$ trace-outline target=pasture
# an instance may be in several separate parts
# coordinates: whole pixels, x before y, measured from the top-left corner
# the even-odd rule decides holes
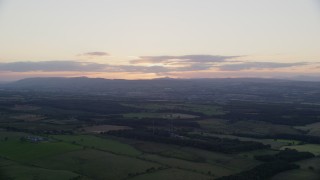
[[[67,143],[61,142],[42,142],[36,143],[25,141],[21,141],[18,139],[8,138],[8,140],[6,140],[0,141],[0,155],[3,157],[17,161],[22,162],[29,162],[32,160],[39,159],[58,154],[61,154],[66,152],[75,151],[81,149],[81,147]]]
[[[116,140],[98,137],[93,135],[54,135],[56,136],[51,136],[54,138],[63,141],[63,142],[76,144],[90,148],[92,148],[110,152],[112,153],[125,155],[132,156],[136,156],[142,154],[138,150],[131,146],[127,144],[120,142]]]
[[[296,149],[297,151],[304,152],[309,152],[314,154],[315,155],[320,155],[320,145],[318,144],[304,144],[302,145],[286,146],[282,147],[281,149],[289,148],[290,149]]]
[[[129,176],[135,174],[141,174],[146,173],[148,169],[152,168],[156,169],[162,166],[158,164],[153,162],[144,161],[133,157],[128,157],[120,155],[117,155],[106,152],[95,150],[90,149],[86,149],[57,155],[35,161],[33,163],[39,166],[51,169],[62,169],[78,173],[79,174],[87,176],[93,179],[101,180],[110,179],[115,180],[127,178]]]
[[[72,171],[59,170],[55,170],[42,168],[30,166],[14,164],[2,167],[1,168],[5,173],[5,177],[9,179],[26,180],[36,179],[43,180],[58,180],[56,179],[63,180],[70,180],[70,179],[79,177],[81,175],[71,172]],[[83,180],[88,179],[83,177],[81,180]]]

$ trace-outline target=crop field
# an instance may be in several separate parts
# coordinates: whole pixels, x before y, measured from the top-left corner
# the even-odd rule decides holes
[[[114,153],[132,156],[136,156],[141,154],[141,152],[140,152],[133,147],[129,145],[115,140],[97,137],[92,135],[55,135],[57,136],[53,136],[53,138],[64,141],[64,142],[69,143],[78,144],[85,147],[97,149]]]

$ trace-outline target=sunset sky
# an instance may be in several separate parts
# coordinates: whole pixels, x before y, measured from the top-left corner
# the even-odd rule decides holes
[[[14,80],[29,77],[44,77],[51,76],[68,77],[81,76],[123,79],[144,79],[164,77],[181,78],[254,77],[281,78],[290,78],[300,76],[320,77],[320,0],[314,0],[59,0],[0,0],[0,81]]]

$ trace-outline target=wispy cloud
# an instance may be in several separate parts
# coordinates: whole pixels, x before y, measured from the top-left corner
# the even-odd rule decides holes
[[[286,63],[268,62],[243,62],[245,63],[229,64],[219,66],[219,70],[226,71],[237,71],[253,69],[276,69],[281,68],[292,67],[308,65],[308,63],[304,62],[290,63]]]
[[[109,56],[110,54],[106,52],[96,51],[94,52],[87,52],[79,55],[82,56]]]
[[[185,63],[208,63],[223,62],[227,60],[239,57],[241,56],[229,56],[209,55],[184,55],[182,56],[140,56],[139,59],[136,59],[129,61],[133,64],[155,64],[159,63],[166,64]]]

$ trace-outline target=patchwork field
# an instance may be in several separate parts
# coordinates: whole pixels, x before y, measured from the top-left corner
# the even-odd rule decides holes
[[[149,168],[157,169],[161,167],[158,163],[150,162],[131,157],[122,156],[96,150],[89,149],[87,150],[83,150],[66,153],[35,161],[33,163],[39,166],[48,168],[53,169],[63,169],[71,171],[78,173],[82,175],[88,176],[94,179],[112,179],[114,180],[121,179],[138,174],[146,173]]]
[[[194,95],[194,89],[177,93],[176,89],[165,90],[163,94],[157,87],[147,86],[139,94],[135,86],[129,89],[125,88],[120,92],[107,91],[96,94],[92,93],[87,94],[57,91],[51,92],[4,91],[0,91],[0,179],[9,180],[104,180],[108,179],[117,180],[145,180],[149,179],[182,180],[212,180],[223,176],[244,177],[243,179],[262,179],[250,177],[266,176],[274,180],[285,179],[320,179],[320,147],[318,138],[307,135],[317,136],[320,127],[319,110],[318,105],[304,105],[295,101],[281,101],[289,95],[286,90],[283,97],[279,97],[266,101],[269,96],[259,98],[261,92],[256,86],[250,91],[256,95],[249,95],[247,91],[242,94],[238,94],[239,89],[217,89],[216,93],[210,88],[204,90],[202,96]],[[220,99],[219,91],[224,95],[227,91],[233,91],[226,97]],[[148,88],[155,88],[155,93],[145,92]],[[287,150],[285,148],[296,149],[301,152]],[[295,98],[299,91],[292,91]],[[138,93],[137,97],[129,96]],[[319,156],[314,157],[311,153]]]
[[[178,104],[172,103],[155,103],[149,102],[151,103],[147,103],[137,104],[138,103],[132,104],[124,104],[124,105],[137,108],[144,109],[151,111],[168,110],[177,110],[188,111],[192,112],[201,113],[208,116],[217,115],[223,115],[227,113],[221,108],[221,107],[213,105],[192,104],[190,104],[186,103],[182,104],[176,103]]]

